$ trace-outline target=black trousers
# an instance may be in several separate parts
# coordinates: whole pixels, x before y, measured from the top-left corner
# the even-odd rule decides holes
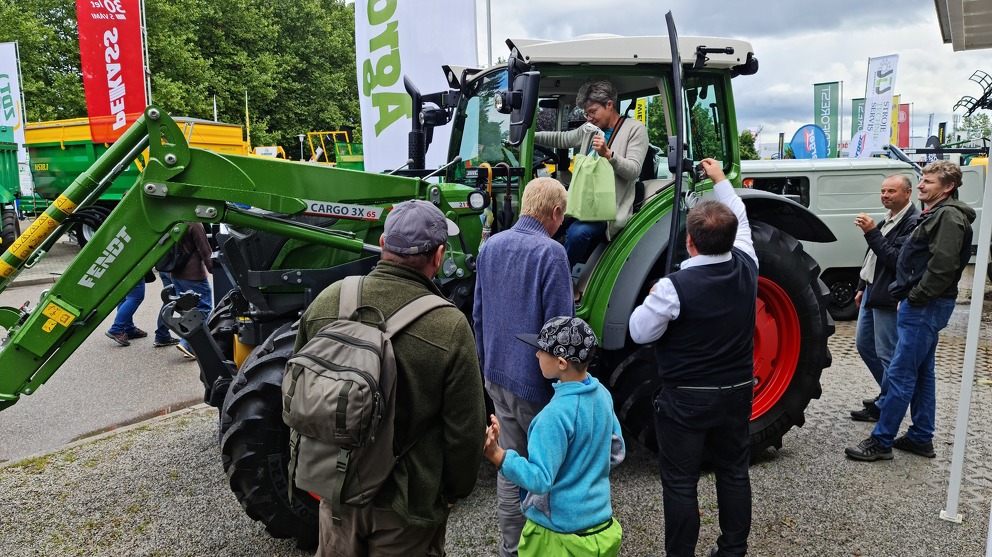
[[[700,526],[697,489],[704,453],[709,455],[715,476],[721,534],[717,542],[721,556],[742,556],[746,554],[751,522],[751,489],[749,475],[749,428],[753,391],[750,385],[735,389],[702,391],[664,387],[655,399],[655,417],[664,505],[666,550],[669,557],[694,557]]]

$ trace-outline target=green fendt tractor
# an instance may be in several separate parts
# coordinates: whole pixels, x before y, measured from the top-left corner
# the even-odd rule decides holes
[[[394,204],[413,198],[431,201],[460,226],[437,279],[444,292],[466,313],[471,313],[475,258],[484,232],[498,233],[516,220],[519,195],[530,179],[551,169],[567,184],[570,153],[534,145],[534,129],[567,129],[583,120],[573,105],[577,89],[589,80],[610,79],[618,89],[622,107],[651,96],[650,110],[661,110],[667,144],[652,148],[641,177],[637,211],[622,233],[596,249],[576,274],[581,299],[576,312],[592,324],[605,349],[593,370],[614,394],[617,414],[631,438],[648,447],[654,446],[651,398],[658,386],[654,347],[633,344],[627,330],[628,317],[658,278],[675,269],[685,257],[684,215],[697,198],[707,196],[712,184],[694,179],[691,167],[703,157],[718,158],[729,178],[739,185],[739,155],[731,79],[756,72],[758,66],[748,42],[715,38],[677,38],[669,21],[669,37],[599,37],[560,42],[508,41],[511,51],[507,65],[487,69],[444,67],[451,90],[423,96],[407,81],[416,115],[410,138],[410,168],[379,175],[296,162],[215,153],[189,147],[171,117],[153,106],[0,257],[0,289],[5,288],[23,265],[44,252],[65,229],[67,215],[92,203],[119,170],[149,146],[150,158],[138,181],[33,311],[0,307],[0,326],[8,332],[0,350],[0,409],[42,385],[184,232],[188,221],[228,225],[220,240],[218,282],[232,285],[208,318],[195,310],[192,295],[173,296],[163,315],[174,330],[190,342],[198,358],[206,401],[219,408],[223,465],[238,500],[251,518],[262,521],[273,536],[296,537],[302,547],[315,544],[317,500],[298,490],[290,500],[287,489],[288,431],[281,421],[280,382],[295,336],[294,321],[323,287],[347,275],[367,273],[377,261],[384,218]],[[760,263],[759,297],[755,337],[755,398],[751,428],[754,453],[781,445],[783,434],[802,423],[808,401],[819,396],[821,371],[831,363],[826,341],[834,328],[826,309],[828,292],[818,278],[819,269],[797,240],[833,241],[830,231],[801,205],[767,192],[742,190]],[[453,125],[447,165],[431,172],[422,165],[433,126]]]

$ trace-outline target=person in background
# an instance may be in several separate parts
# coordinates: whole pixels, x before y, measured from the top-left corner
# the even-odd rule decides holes
[[[691,257],[682,263],[680,269],[662,278],[632,314],[629,321],[631,339],[640,344],[655,342],[662,386],[654,402],[665,519],[665,545],[668,557],[694,557],[700,525],[697,490],[704,454],[708,456],[715,474],[721,536],[708,555],[724,557],[746,555],[751,524],[752,494],[749,476],[750,438],[749,430],[754,384],[754,325],[756,314],[758,264],[744,204],[733,189],[718,161],[707,158],[700,162],[713,183],[717,200],[701,201],[686,214],[686,247]]]
[[[129,291],[124,300],[119,303],[113,324],[105,334],[120,346],[125,347],[130,345],[130,340],[144,338],[148,336],[147,332],[135,326],[134,315],[144,298],[145,294],[145,281],[142,279]]]
[[[183,250],[191,254],[184,268],[172,270],[171,277],[176,295],[191,291],[201,297],[195,308],[201,311],[208,316],[212,309],[212,290],[208,277],[213,268],[211,257],[212,252],[203,225],[198,222],[191,222],[186,232],[180,241],[182,245]],[[185,358],[192,360],[197,359],[184,338],[175,345]]]
[[[536,556],[579,555],[593,557],[613,557],[619,553],[622,530],[611,509],[609,471],[626,456],[621,429],[613,408],[612,396],[587,370],[598,346],[595,334],[586,322],[577,317],[557,316],[545,323],[538,334],[517,334],[517,338],[538,349],[536,354],[541,372],[546,379],[555,380],[553,399],[535,417],[528,431],[528,457],[512,449],[504,450],[499,443],[501,424],[495,415],[491,416],[491,425],[487,429],[483,453],[507,479],[528,492],[521,505],[526,516],[518,548],[519,556]]]
[[[935,354],[940,332],[947,325],[955,306],[958,282],[971,254],[972,226],[977,214],[972,208],[957,199],[957,190],[962,184],[962,174],[958,165],[939,159],[923,168],[921,180],[917,187],[917,199],[925,206],[917,225],[901,248],[897,260],[895,281],[889,286],[889,292],[899,303],[897,311],[897,344],[885,376],[889,391],[879,402],[880,415],[871,435],[857,445],[845,448],[846,457],[860,461],[892,460],[892,447],[928,458],[936,457],[933,445],[936,409]],[[912,424],[904,435],[896,437],[907,410],[911,409]]]
[[[889,287],[895,278],[895,268],[899,250],[911,231],[915,228],[919,210],[911,203],[912,183],[906,175],[895,174],[886,178],[881,184],[881,202],[888,211],[881,225],[877,227],[873,219],[863,212],[855,219],[855,223],[864,233],[868,249],[860,274],[859,288],[854,301],[860,307],[857,325],[856,348],[881,390],[876,398],[863,400],[863,409],[851,411],[851,417],[858,421],[877,421],[880,411],[877,403],[885,395],[888,386],[884,379],[884,374],[890,363],[897,342],[896,325],[896,301],[889,293]]]
[[[529,348],[515,339],[514,334],[535,332],[552,317],[560,315],[575,315],[569,267],[565,248],[550,237],[563,223],[567,193],[561,183],[552,178],[542,177],[533,180],[526,185],[521,202],[521,216],[512,228],[494,235],[483,244],[478,257],[473,313],[474,331],[478,355],[485,381],[485,387],[493,402],[495,414],[501,425],[500,447],[514,450],[524,458],[528,456],[527,432],[534,417],[551,399],[554,392]],[[501,557],[516,555],[517,544],[526,519],[521,511],[519,489],[500,473],[497,478],[497,516],[502,538],[499,551]]]
[[[569,226],[566,232],[565,246],[570,266],[584,261],[589,251],[598,243],[616,236],[624,227],[633,214],[636,181],[640,174],[648,149],[648,135],[645,126],[636,119],[623,117],[618,112],[618,95],[614,86],[608,81],[595,81],[584,84],[577,93],[576,106],[583,109],[587,122],[595,126],[590,130],[584,126],[565,132],[535,132],[535,142],[556,149],[576,148],[578,153],[588,154],[593,152],[607,159],[614,170],[615,178],[617,210],[616,220],[607,222],[588,222],[576,221]]]

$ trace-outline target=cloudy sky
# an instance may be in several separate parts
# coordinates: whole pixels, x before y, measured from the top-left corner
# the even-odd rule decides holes
[[[813,83],[843,81],[843,141],[850,139],[850,99],[864,96],[868,57],[899,54],[896,89],[903,103],[912,103],[912,136],[925,136],[929,113],[936,113],[935,120],[951,122],[953,105],[964,95],[979,97],[983,91],[968,79],[977,68],[992,74],[991,51],[953,52],[951,45],[942,43],[933,1],[836,0],[831,2],[764,0],[672,0],[665,2],[638,0],[502,0],[492,2],[493,58],[507,55],[504,39],[525,37],[561,40],[589,33],[612,33],[624,35],[666,35],[665,12],[671,9],[680,35],[728,37],[750,41],[761,66],[757,74],[734,79],[739,128],[762,128],[760,143],[776,143],[779,131],[786,133],[786,142],[801,125],[813,122]],[[486,0],[476,0],[481,62],[486,62]]]

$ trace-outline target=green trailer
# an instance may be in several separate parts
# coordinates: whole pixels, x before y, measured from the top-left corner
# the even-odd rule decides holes
[[[17,159],[18,145],[14,142],[13,129],[7,126],[0,126],[0,218],[0,249],[6,249],[21,233],[15,202],[20,195],[19,178]]]

